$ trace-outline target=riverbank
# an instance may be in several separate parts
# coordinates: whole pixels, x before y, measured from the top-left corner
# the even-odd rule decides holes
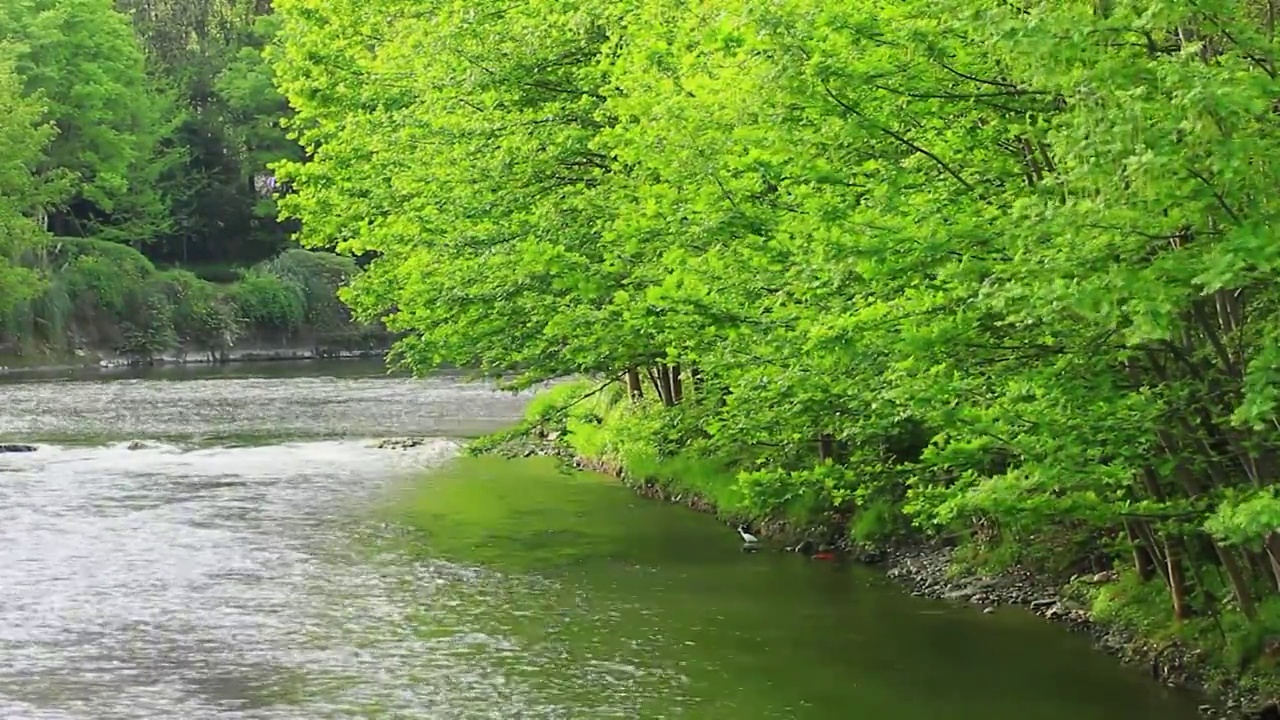
[[[1097,648],[1125,663],[1149,668],[1153,681],[1205,694],[1209,700],[1199,708],[1206,717],[1225,717],[1243,720],[1280,720],[1280,707],[1270,697],[1276,686],[1267,686],[1263,677],[1238,681],[1222,678],[1219,666],[1201,650],[1174,642],[1159,642],[1118,624],[1096,621],[1079,586],[1100,586],[1117,581],[1114,573],[1104,572],[1071,578],[1066,586],[1017,568],[986,575],[965,570],[956,560],[956,549],[922,539],[881,551],[855,548],[847,542],[847,530],[841,526],[820,529],[821,541],[811,541],[812,529],[802,529],[782,519],[758,524],[752,531],[781,550],[791,550],[801,543],[816,550],[834,549],[849,561],[880,566],[887,576],[915,596],[970,603],[988,613],[1013,608],[1030,611],[1048,620],[1091,635]],[[658,482],[632,477],[616,462],[577,455],[554,432],[522,437],[506,436],[496,443],[481,442],[474,454],[494,454],[506,457],[553,456],[579,470],[604,473],[617,478],[645,498],[683,505],[699,512],[721,515],[715,504],[697,493],[673,492]]]
[[[357,356],[383,353],[396,338],[379,323],[362,323],[337,299],[337,293],[359,270],[353,259],[322,252],[293,249],[249,268],[219,268],[216,274],[196,275],[197,268],[159,268],[133,247],[99,240],[59,237],[41,261],[40,274],[44,278],[39,293],[0,313],[0,368],[73,369],[96,365],[103,367],[156,364],[183,364]]]
[[[668,504],[640,501],[624,485],[597,473],[567,472],[553,459],[455,458],[458,444],[444,439],[470,427],[488,434],[518,421],[527,399],[454,374],[417,379],[383,374],[376,362],[285,367],[138,371],[129,382],[6,382],[0,429],[42,440],[39,452],[0,457],[1,621],[30,631],[1,647],[13,661],[0,668],[0,716],[219,720],[246,706],[283,720],[394,714],[398,717],[697,717],[748,720],[860,718],[1026,720],[1109,718],[1196,720],[1194,703],[1118,668],[1083,642],[1017,613],[988,616],[905,596],[862,568],[840,568],[781,553],[739,554],[737,538],[711,517]],[[373,449],[369,437],[434,438],[406,452]],[[68,633],[93,633],[88,643],[66,643]],[[86,671],[86,651],[104,659]]]
[[[970,603],[991,613],[1007,606],[1026,609],[1049,621],[1062,624],[1091,636],[1097,648],[1125,663],[1147,668],[1153,680],[1171,687],[1183,688],[1205,694],[1209,700],[1199,707],[1204,716],[1264,720],[1280,720],[1280,706],[1276,705],[1274,679],[1259,675],[1237,678],[1224,677],[1221,663],[1203,649],[1180,642],[1147,637],[1134,628],[1096,618],[1091,610],[1090,591],[1117,583],[1116,574],[1109,571],[1073,576],[1065,584],[1016,568],[988,575],[964,570],[964,563],[957,563],[956,548],[924,542],[898,548],[889,553],[885,565],[887,575],[914,595]]]
[[[495,454],[507,457],[553,456],[574,467],[614,476],[642,496],[683,505],[718,516],[729,524],[745,522],[772,547],[835,550],[848,561],[879,565],[890,578],[912,594],[973,605],[980,612],[1028,611],[1091,636],[1098,648],[1124,662],[1144,668],[1157,683],[1201,693],[1208,699],[1199,707],[1204,716],[1264,720],[1280,720],[1280,710],[1275,703],[1280,685],[1268,660],[1280,643],[1263,637],[1262,661],[1250,664],[1233,662],[1225,632],[1221,644],[1198,642],[1206,636],[1180,636],[1158,619],[1168,606],[1143,606],[1133,578],[1108,567],[1061,576],[1029,570],[1015,563],[994,568],[975,559],[967,548],[916,532],[897,533],[873,544],[854,541],[865,522],[852,513],[829,513],[817,520],[799,521],[785,513],[755,517],[725,502],[725,491],[699,477],[676,478],[682,468],[697,476],[716,464],[701,465],[686,458],[664,465],[647,460],[631,465],[605,451],[599,436],[621,417],[606,399],[594,408],[582,409],[583,398],[567,392],[545,394],[531,405],[525,422],[516,428],[472,442],[467,451],[475,455]],[[1211,619],[1222,628],[1222,617]]]
[[[0,375],[44,374],[97,368],[107,370],[155,365],[220,365],[240,363],[333,360],[373,359],[385,357],[388,349],[350,350],[318,346],[295,346],[291,347],[248,347],[227,350],[219,353],[165,353],[145,359],[106,352],[98,353],[85,352],[56,358],[43,362],[16,362],[22,358],[0,357]]]

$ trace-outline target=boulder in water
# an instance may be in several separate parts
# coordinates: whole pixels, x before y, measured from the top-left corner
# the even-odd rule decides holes
[[[7,443],[0,443],[0,453],[17,453],[34,452],[38,449],[36,446],[27,444]]]

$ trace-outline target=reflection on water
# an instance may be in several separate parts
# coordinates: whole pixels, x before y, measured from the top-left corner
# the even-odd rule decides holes
[[[182,444],[44,446],[34,454],[0,455],[0,718],[44,720],[413,718],[422,720],[646,718],[992,720],[1194,718],[1189,706],[1088,649],[1084,640],[1010,610],[993,616],[906,597],[873,575],[775,553],[741,554],[732,533],[710,518],[639,499],[615,483],[527,462],[472,461],[420,484],[413,479],[456,454],[457,444],[442,438],[410,451],[375,450],[367,440],[325,438],[450,433],[459,427],[493,426],[515,418],[524,399],[444,378],[422,382],[342,371],[323,377],[292,376],[278,365],[278,376],[49,382],[0,386],[0,435],[24,439],[177,438]],[[189,440],[234,437],[296,439],[277,445],[192,446]]]

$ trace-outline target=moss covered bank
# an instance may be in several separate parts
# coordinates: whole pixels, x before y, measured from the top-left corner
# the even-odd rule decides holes
[[[773,548],[790,551],[836,550],[846,560],[880,565],[912,594],[980,605],[987,613],[1019,608],[1090,634],[1101,649],[1127,662],[1149,668],[1154,681],[1205,692],[1204,715],[1257,720],[1279,718],[1280,681],[1275,666],[1280,642],[1268,629],[1272,626],[1234,622],[1230,613],[1206,613],[1188,620],[1170,621],[1163,589],[1104,557],[1090,556],[1057,568],[1035,563],[1035,557],[1005,553],[993,536],[979,532],[928,532],[916,529],[891,503],[833,505],[819,501],[801,485],[774,495],[771,506],[760,503],[751,468],[740,458],[701,457],[688,449],[664,454],[662,433],[669,430],[671,408],[628,402],[624,388],[582,380],[560,384],[536,396],[519,426],[472,442],[467,453],[512,456],[553,455],[576,467],[609,473],[644,496],[681,504],[716,515],[731,524],[745,522]]]

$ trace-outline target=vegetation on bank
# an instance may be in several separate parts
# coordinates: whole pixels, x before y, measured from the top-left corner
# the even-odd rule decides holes
[[[1075,607],[1085,608],[1097,634],[1111,649],[1127,659],[1160,664],[1162,679],[1205,683],[1210,689],[1229,690],[1231,703],[1250,703],[1280,694],[1280,681],[1274,664],[1275,634],[1280,622],[1272,604],[1265,605],[1268,615],[1251,620],[1239,613],[1204,612],[1170,623],[1165,588],[1132,572],[1093,572],[1113,565],[1115,557],[1100,556],[1058,566],[1029,554],[1012,561],[997,544],[979,537],[966,527],[955,533],[929,531],[912,524],[902,508],[893,504],[871,505],[840,513],[818,498],[823,490],[811,483],[796,486],[788,499],[761,510],[750,470],[743,457],[716,456],[690,450],[686,444],[660,432],[669,425],[662,417],[670,411],[657,399],[630,398],[623,383],[582,379],[560,383],[534,396],[521,423],[475,440],[467,446],[467,454],[521,456],[553,453],[565,461],[608,472],[640,492],[714,512],[730,524],[755,522],[753,530],[771,536],[781,545],[805,539],[817,546],[841,546],[861,557],[882,558],[885,550],[905,550],[908,558],[940,541],[958,546],[952,555],[958,585],[948,586],[944,577],[926,578],[937,587],[956,589],[965,585],[963,578],[1015,569],[1035,571],[1035,579],[1016,584],[1033,599],[1058,595]],[[697,413],[691,400],[682,410]],[[1114,579],[1099,583],[1098,576]]]
[[[1280,266],[1277,262],[1280,64],[1274,5],[1266,0],[826,2],[538,0],[483,13],[455,3],[400,0],[278,0],[277,80],[297,112],[292,122],[312,161],[281,168],[295,190],[284,203],[311,244],[378,255],[346,296],[359,314],[407,332],[398,357],[419,372],[449,362],[523,385],[572,374],[617,379],[612,404],[576,418],[570,436],[645,473],[667,473],[752,516],[845,517],[856,540],[870,542],[909,530],[956,538],[976,562],[1032,566],[1047,574],[1114,565],[1125,578],[1104,591],[1098,610],[1145,625],[1150,634],[1192,635],[1272,675],[1280,629]]]
[[[351,258],[299,249],[289,250],[266,262],[236,272],[232,282],[211,282],[186,269],[159,269],[137,250],[109,241],[63,237],[52,241],[29,269],[37,282],[35,291],[0,313],[0,356],[40,359],[69,355],[78,350],[116,353],[141,361],[168,354],[197,353],[219,358],[241,343],[309,343],[330,350],[360,350],[384,348],[389,340],[380,325],[355,322],[337,299],[337,290],[357,272]]]
[[[293,226],[277,219],[272,161],[304,157],[280,123],[290,113],[261,54],[276,32],[270,2],[257,0],[0,0],[0,275],[0,353],[59,352],[89,343],[93,349],[143,355],[184,347],[216,351],[242,333],[292,333],[304,327],[320,332],[336,332],[336,300],[320,299],[321,284],[333,289],[334,275],[350,276],[355,270],[352,261],[286,252]],[[253,270],[221,275],[218,288],[183,271],[154,269],[213,265]]]

